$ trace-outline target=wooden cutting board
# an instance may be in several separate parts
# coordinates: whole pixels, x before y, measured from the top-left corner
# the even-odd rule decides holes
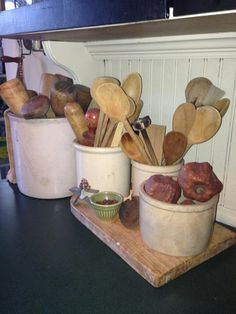
[[[236,243],[236,234],[219,224],[215,223],[212,239],[206,251],[194,257],[177,257],[165,255],[151,249],[145,245],[141,238],[140,233],[138,228],[134,230],[125,228],[121,223],[118,217],[112,222],[103,221],[96,216],[94,211],[85,203],[80,203],[79,205],[73,206],[74,196],[71,197],[71,211],[74,216],[93,233],[116,253],[139,274],[152,285],[155,287],[160,287],[184,273],[232,246]]]

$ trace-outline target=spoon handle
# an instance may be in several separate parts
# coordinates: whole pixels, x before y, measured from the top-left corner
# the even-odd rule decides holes
[[[123,122],[118,122],[118,124],[115,130],[111,144],[111,147],[115,147],[119,146],[123,132],[124,129]]]
[[[187,144],[186,148],[182,155],[180,156],[178,160],[176,160],[173,164],[175,165],[179,163],[184,157],[192,146],[194,144],[189,144],[191,143]]]
[[[102,110],[100,110],[98,122],[96,131],[95,136],[94,147],[98,147],[101,133],[102,126],[105,114],[104,113]]]
[[[158,165],[158,161],[157,159],[153,148],[148,135],[146,129],[142,129],[141,132],[142,135],[148,151],[152,160],[152,164],[154,165]]]
[[[107,114],[105,114],[103,121],[101,130],[100,135],[98,146],[101,146],[101,144],[104,138],[106,130],[107,130],[107,127],[109,118]]]
[[[117,121],[113,119],[110,119],[108,123],[107,129],[103,139],[101,143],[101,147],[106,147],[108,143],[112,133],[115,128],[117,124]]]
[[[141,140],[136,134],[133,130],[130,124],[127,119],[124,119],[123,122],[124,126],[126,130],[130,135],[136,145],[143,157],[147,164],[152,165],[152,162],[149,156],[146,152],[144,148],[143,144]]]

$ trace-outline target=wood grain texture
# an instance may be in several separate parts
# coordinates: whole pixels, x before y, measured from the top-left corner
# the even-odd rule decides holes
[[[149,136],[150,140],[156,156],[157,158],[158,164],[160,165],[162,164],[163,154],[163,145],[164,139],[166,132],[166,126],[164,125],[158,125],[152,124],[147,128],[147,132]]]
[[[140,275],[152,285],[155,287],[159,287],[165,284],[198,265],[223,251],[236,243],[236,233],[235,233],[220,225],[215,222],[213,235],[210,243],[208,249],[201,254],[193,257],[177,257],[165,255],[153,250],[146,246],[142,239],[138,228],[133,230],[125,228],[121,223],[118,217],[111,222],[103,221],[97,218],[93,210],[85,203],[81,202],[78,206],[72,205],[76,197],[72,196],[71,201],[71,212],[76,218],[124,260],[130,266]]]

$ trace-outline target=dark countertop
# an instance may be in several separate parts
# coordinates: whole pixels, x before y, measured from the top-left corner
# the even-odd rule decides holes
[[[24,196],[18,190],[16,185],[11,185],[3,179],[0,183],[0,245],[1,249],[0,258],[0,298],[1,314],[24,313],[90,313],[113,314],[154,313],[181,314],[220,313],[225,314],[236,313],[236,246],[232,247],[160,288],[154,288],[134,271],[118,256],[80,223],[70,212],[69,198],[57,200],[40,200]]]

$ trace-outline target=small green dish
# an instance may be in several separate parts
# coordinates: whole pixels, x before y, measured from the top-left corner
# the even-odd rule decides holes
[[[96,214],[100,219],[105,220],[111,220],[115,218],[119,211],[119,209],[124,199],[122,195],[118,193],[114,192],[107,191],[103,191],[93,194],[90,198],[90,202]],[[111,204],[105,204],[110,202],[116,202]]]

